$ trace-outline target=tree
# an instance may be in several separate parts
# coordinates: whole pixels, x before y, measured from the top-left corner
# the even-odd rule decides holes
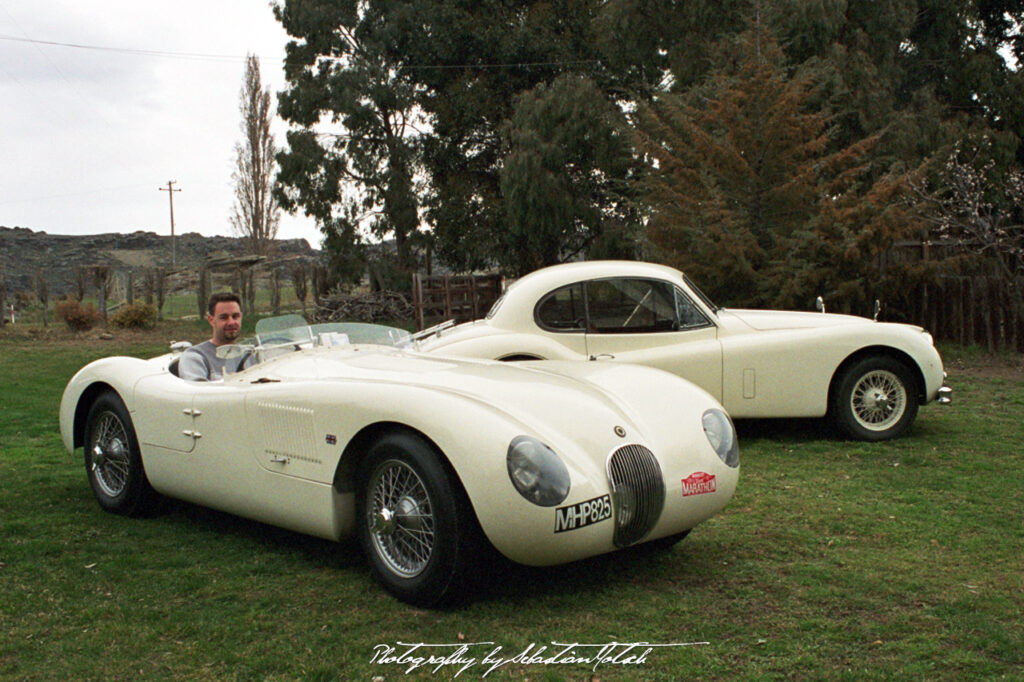
[[[422,140],[422,165],[427,178],[424,200],[438,258],[458,271],[508,263],[532,244],[543,249],[543,254],[527,252],[528,262],[541,263],[585,251],[584,233],[597,234],[598,216],[608,215],[603,227],[611,227],[613,216],[625,210],[618,192],[605,191],[619,182],[623,189],[625,177],[610,174],[627,171],[629,164],[608,164],[594,173],[605,175],[603,192],[571,195],[586,188],[584,168],[554,170],[552,153],[558,144],[586,143],[586,135],[556,129],[575,102],[555,102],[556,93],[584,96],[598,111],[587,119],[603,128],[590,132],[596,140],[606,135],[609,108],[628,99],[629,84],[645,79],[659,80],[665,64],[660,42],[644,29],[657,26],[659,12],[675,3],[656,1],[649,10],[642,2],[558,2],[530,0],[453,3],[440,0],[418,0],[397,19],[395,51],[403,57],[409,76],[417,85],[418,101],[431,125],[431,134]],[[591,150],[564,148],[566,162],[594,163]],[[543,160],[547,170],[538,180],[545,187],[529,188],[527,174]],[[624,14],[639,32],[621,31]],[[581,206],[586,202],[593,217],[581,222]],[[615,48],[614,59],[602,60],[602,49]],[[539,214],[548,208],[558,211],[562,219]],[[527,267],[525,262],[512,264],[517,272]],[[510,239],[517,251],[510,253]]]
[[[890,245],[905,223],[889,221],[880,199],[893,189],[888,181],[871,182],[866,175],[871,138],[831,151],[827,116],[806,108],[812,83],[787,77],[782,54],[771,35],[755,24],[735,47],[744,60],[733,69],[716,70],[689,98],[665,94],[639,112],[640,143],[652,160],[653,172],[648,181],[651,212],[648,233],[658,259],[666,260],[692,273],[717,299],[731,306],[806,306],[816,293],[839,295],[846,305],[858,304],[878,286],[869,278],[869,255]]]
[[[305,263],[298,261],[290,265],[290,273],[295,296],[302,303],[303,317],[306,317],[306,302],[308,294],[307,283],[307,269]]]
[[[315,218],[333,248],[358,247],[360,230],[366,228],[380,239],[395,238],[400,269],[412,268],[414,259],[410,248],[420,225],[419,208],[414,182],[418,159],[415,92],[389,48],[388,3],[344,1],[293,0],[275,8],[275,14],[289,34],[299,39],[288,44],[285,68],[289,88],[280,95],[280,114],[294,126],[288,134],[289,149],[280,154],[279,193],[282,205],[289,210],[300,208]]]
[[[153,287],[153,293],[156,300],[157,315],[159,320],[163,320],[163,309],[165,300],[167,273],[164,267],[157,267],[151,271]]]
[[[43,322],[44,327],[48,327],[49,284],[45,273],[41,268],[35,274],[37,298],[42,306]]]
[[[966,145],[956,144],[936,173],[937,177],[930,185],[926,178],[927,167],[909,177],[909,183],[913,190],[914,207],[931,227],[938,238],[953,242],[960,252],[976,256],[991,264],[1010,292],[1019,317],[1024,319],[1024,169],[1017,165],[1004,172],[991,156],[992,142],[986,137],[977,143]]]
[[[91,269],[93,277],[93,281],[97,291],[98,306],[101,318],[105,327],[108,318],[107,303],[110,294],[110,290],[113,280],[112,273],[108,265],[93,265]]]
[[[270,273],[270,302],[272,314],[276,316],[280,314],[281,296],[281,286],[280,277],[281,271],[280,267],[274,267]]]
[[[482,0],[473,3],[444,0],[288,0],[276,12],[292,36],[281,110],[294,125],[280,175],[282,204],[315,216],[334,248],[349,249],[336,263],[352,262],[362,234],[369,228],[382,238],[395,236],[403,262],[426,225],[437,257],[458,271],[507,262],[517,271],[572,255],[629,254],[636,217],[645,209],[627,189],[638,173],[624,156],[586,147],[593,140],[609,139],[609,119],[623,115],[634,126],[637,108],[665,118],[674,98],[697,115],[696,126],[709,141],[702,154],[717,150],[718,172],[700,168],[708,157],[695,156],[685,163],[722,202],[682,216],[686,221],[713,220],[699,248],[737,256],[737,284],[751,300],[793,300],[811,288],[868,296],[865,260],[911,228],[913,217],[887,201],[905,190],[904,173],[968,132],[990,132],[999,145],[998,164],[1024,160],[1024,74],[1009,68],[1000,50],[1024,56],[1024,0],[574,0]],[[781,103],[744,116],[741,103],[757,104],[753,92],[742,93],[743,64],[757,51],[757,40],[747,49],[750,24],[756,24],[772,76],[745,82],[765,89],[760,101]],[[734,156],[758,135],[775,168]],[[787,135],[773,145],[760,122],[776,122],[774,133]],[[712,103],[733,114],[733,121],[714,121]],[[787,273],[801,276],[764,282],[761,272]],[[652,214],[654,229],[666,214],[662,204]],[[831,274],[825,258],[840,259]],[[758,177],[753,186],[743,164]]]
[[[2,264],[0,264],[0,326],[1,328],[6,321],[7,309],[7,299],[6,301],[7,290],[5,274]]]
[[[255,55],[247,55],[245,76],[240,98],[242,141],[236,145],[236,165],[232,177],[235,184],[235,200],[231,222],[235,232],[247,240],[252,254],[265,256],[277,233],[280,213],[276,200],[272,192],[275,168],[275,145],[270,126],[273,115],[269,91],[262,88],[259,60]]]
[[[87,268],[80,266],[75,266],[73,273],[73,289],[75,300],[81,303],[86,295],[89,285],[89,274]]]
[[[550,88],[561,74],[587,76],[606,101],[596,103],[602,113],[625,97],[629,82],[659,82],[666,64],[661,39],[674,33],[661,19],[673,1],[608,3],[598,0],[567,3],[529,0],[453,3],[440,0],[417,0],[403,3],[290,0],[276,13],[290,34],[300,39],[290,44],[286,70],[290,87],[281,97],[281,114],[298,128],[289,133],[289,150],[281,159],[282,204],[315,216],[326,234],[335,234],[337,244],[348,244],[354,226],[369,224],[379,237],[395,236],[400,263],[410,263],[406,243],[417,237],[421,221],[430,225],[435,255],[459,271],[497,263],[507,256],[509,213],[503,188],[524,187],[502,176],[506,156],[521,140],[502,133],[517,108],[529,105],[516,99],[542,85]],[[623,210],[620,199],[603,190],[591,198],[607,228]],[[605,67],[600,57],[604,47],[613,52],[615,70]],[[631,16],[629,37],[623,37],[619,18]],[[559,245],[561,252],[579,251],[579,244]],[[552,200],[564,204],[583,198],[565,196]],[[583,159],[588,151],[573,149],[566,152]],[[556,115],[551,106],[536,102],[549,115]],[[572,226],[565,226],[564,236],[574,239]],[[660,38],[651,41],[649,29],[656,29]],[[581,188],[564,183],[562,192]],[[607,186],[624,179],[607,177]],[[617,228],[627,232],[629,219]]]
[[[633,153],[625,115],[608,101],[589,78],[566,73],[517,97],[515,109],[502,131],[507,146],[499,175],[506,219],[496,260],[515,276],[592,251],[602,251],[605,256],[634,258],[641,219],[633,201],[634,187],[630,180],[641,168]]]

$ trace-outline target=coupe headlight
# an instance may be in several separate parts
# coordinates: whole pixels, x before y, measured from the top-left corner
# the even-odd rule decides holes
[[[507,469],[513,485],[524,498],[537,505],[545,507],[555,506],[564,501],[568,495],[570,488],[570,479],[568,469],[556,453],[548,446],[536,439],[526,436],[518,436],[510,443],[507,455]]]
[[[726,413],[718,409],[710,409],[703,413],[702,420],[705,433],[712,447],[725,464],[731,467],[737,467],[739,462],[738,443],[735,430],[730,418]]]

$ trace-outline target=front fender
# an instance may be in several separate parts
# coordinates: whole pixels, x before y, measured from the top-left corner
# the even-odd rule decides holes
[[[114,356],[93,361],[82,368],[70,379],[62,395],[59,411],[59,425],[62,441],[69,454],[82,444],[85,419],[92,399],[106,389],[115,391],[131,413],[135,411],[134,387],[139,378],[148,374],[159,372],[161,367],[166,365],[166,357],[149,360],[128,357]]]

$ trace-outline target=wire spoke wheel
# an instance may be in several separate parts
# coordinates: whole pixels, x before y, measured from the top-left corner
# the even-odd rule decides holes
[[[378,555],[391,571],[405,578],[412,578],[423,572],[431,557],[435,544],[435,521],[430,497],[423,481],[413,468],[404,462],[396,459],[388,459],[381,463],[374,472],[369,483],[370,503],[366,510],[366,521],[374,547]]]
[[[86,420],[84,448],[84,465],[94,495],[101,507],[111,512],[131,516],[145,515],[157,509],[158,496],[149,484],[144,469],[136,436],[130,415],[120,398],[114,392],[106,392],[98,396],[90,408]]]
[[[855,386],[850,398],[853,415],[860,425],[869,430],[880,431],[890,428],[901,420],[909,400],[906,387],[897,375],[887,370],[876,370],[863,375]]]
[[[430,607],[455,601],[463,595],[472,578],[470,571],[481,534],[464,491],[440,450],[417,434],[397,430],[381,435],[371,444],[359,465],[356,504],[358,522],[356,528],[360,542],[378,581],[395,596],[411,604]]]
[[[922,390],[912,367],[892,357],[880,356],[868,356],[857,360],[844,369],[831,394],[829,413],[832,420],[845,434],[857,440],[878,441],[897,437],[906,432],[916,417],[919,405],[918,399]]]
[[[97,484],[107,496],[114,497],[120,495],[127,487],[131,464],[128,437],[123,424],[117,416],[111,412],[103,412],[99,417],[86,453],[90,456],[89,466]]]

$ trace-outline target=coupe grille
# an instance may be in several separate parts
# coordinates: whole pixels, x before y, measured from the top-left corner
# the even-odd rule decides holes
[[[607,467],[615,509],[615,526],[614,542],[617,547],[624,547],[640,541],[653,527],[661,515],[665,499],[665,489],[661,469],[652,452],[641,445],[626,445],[613,452],[608,461]]]

